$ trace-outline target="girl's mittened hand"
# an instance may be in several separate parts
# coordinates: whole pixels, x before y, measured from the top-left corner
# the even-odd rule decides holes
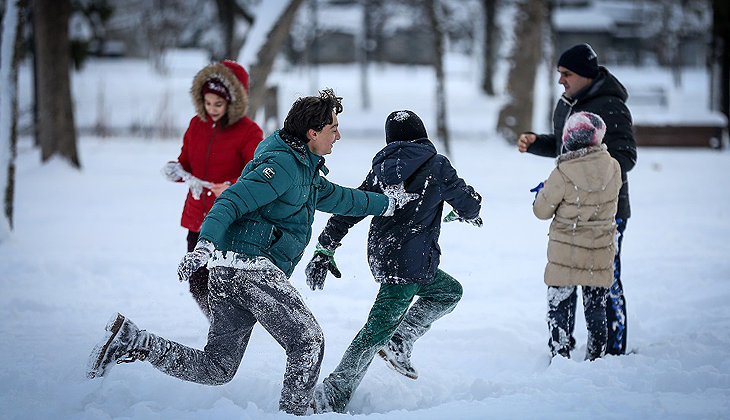
[[[165,176],[167,180],[174,182],[181,181],[183,178],[183,174],[187,173],[182,167],[180,163],[176,161],[171,161],[166,163],[163,167],[161,171],[164,176]]]

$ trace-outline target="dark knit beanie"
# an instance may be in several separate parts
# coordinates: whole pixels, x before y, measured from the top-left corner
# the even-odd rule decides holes
[[[426,130],[422,121],[413,111],[407,110],[393,111],[387,118],[385,124],[386,143],[397,141],[408,141],[427,137]]]
[[[564,67],[581,76],[592,79],[596,78],[598,74],[598,68],[597,55],[589,44],[585,43],[576,45],[565,51],[560,57],[557,65]]]
[[[222,81],[216,78],[211,78],[205,82],[202,88],[202,93],[203,97],[206,93],[212,93],[217,95],[224,99],[230,103],[231,101],[231,96],[228,90],[225,86]]]
[[[601,143],[606,131],[606,125],[600,116],[589,112],[582,111],[571,115],[566,122],[563,132],[562,142],[566,150],[573,151],[588,147],[599,145]]]

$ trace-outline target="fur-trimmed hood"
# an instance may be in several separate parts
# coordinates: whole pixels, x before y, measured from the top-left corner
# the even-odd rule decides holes
[[[559,156],[556,160],[557,167],[574,185],[581,189],[588,191],[597,191],[605,189],[607,184],[612,181],[614,174],[613,159],[606,159],[604,155],[608,155],[607,148],[603,143],[599,145],[585,148],[574,151],[570,151]],[[576,163],[579,158],[582,161]]]
[[[230,61],[213,63],[205,67],[195,75],[190,92],[197,116],[204,121],[208,121],[208,117],[205,109],[202,91],[203,86],[209,79],[215,78],[221,81],[228,91],[231,97],[231,101],[228,105],[227,118],[227,124],[230,125],[234,124],[240,120],[246,115],[248,104],[248,92],[246,88],[248,84],[247,74],[243,68],[237,63]],[[241,75],[237,77],[237,73]]]

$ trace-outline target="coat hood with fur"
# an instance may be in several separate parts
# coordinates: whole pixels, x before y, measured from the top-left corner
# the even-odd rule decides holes
[[[237,63],[230,61],[213,63],[205,67],[197,73],[193,80],[192,86],[190,91],[197,116],[203,121],[207,121],[208,117],[205,109],[202,89],[205,83],[213,77],[221,81],[228,91],[231,97],[231,101],[228,105],[227,118],[227,124],[232,125],[239,121],[246,115],[248,104],[248,76],[244,68]]]

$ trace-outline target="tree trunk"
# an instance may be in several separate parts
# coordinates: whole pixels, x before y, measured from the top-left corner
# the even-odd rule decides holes
[[[443,62],[444,51],[443,44],[443,33],[439,19],[440,11],[439,0],[427,0],[426,3],[428,19],[433,34],[434,56],[434,61],[433,65],[436,73],[436,95],[437,117],[437,136],[443,142],[445,155],[450,155],[450,148],[449,133],[447,128],[446,107],[445,76]]]
[[[216,0],[218,12],[218,19],[221,26],[221,30],[223,37],[223,51],[220,52],[223,56],[214,56],[213,61],[232,60],[236,60],[246,37],[236,35],[236,26],[237,18],[242,18],[247,21],[249,25],[253,24],[254,16],[252,16],[234,0]]]
[[[233,48],[234,28],[235,17],[234,14],[234,8],[231,2],[235,0],[216,0],[218,11],[218,18],[221,26],[223,49],[221,57],[213,57],[215,61],[221,61],[226,59],[235,60]]]
[[[35,37],[35,59],[37,64],[38,118],[38,132],[42,161],[46,161],[56,154],[68,160],[75,168],[81,168],[77,151],[70,82],[70,48],[68,34],[68,26],[71,9],[71,0],[34,0],[33,6]]]
[[[266,80],[273,67],[274,60],[287,38],[294,18],[299,7],[305,0],[291,0],[289,4],[269,33],[266,41],[257,53],[257,58],[256,63],[251,66],[250,71],[249,102],[248,114],[253,117],[264,101],[266,92]]]
[[[17,84],[19,53],[22,36],[21,36],[26,5],[26,0],[6,0],[5,8],[2,21],[2,35],[0,53],[0,189],[3,193],[3,214],[0,220],[0,243],[9,234],[13,227],[14,194],[15,178],[15,162],[17,154],[17,137],[18,103]]]
[[[359,33],[358,44],[358,57],[360,73],[360,91],[362,107],[363,110],[369,110],[371,106],[369,79],[369,69],[371,58],[371,50],[373,41],[372,21],[374,2],[371,0],[361,0],[361,4],[363,9],[363,18],[362,27]]]
[[[482,82],[482,89],[487,95],[492,96],[495,94],[493,83],[495,65],[497,58],[497,46],[498,28],[496,24],[497,0],[483,0],[482,2],[485,15],[484,43],[483,50],[484,70]]]
[[[542,39],[546,13],[545,0],[523,0],[519,5],[515,25],[515,44],[512,51],[511,60],[511,67],[508,78],[505,104],[499,114],[497,126],[497,130],[508,142],[516,144],[518,134],[529,130],[532,124],[533,104],[533,97],[536,71],[541,59]]]
[[[730,120],[730,4],[725,0],[713,0],[713,17],[712,40],[712,49],[710,63],[711,84],[710,88],[711,98],[711,109],[717,110],[721,112]]]

